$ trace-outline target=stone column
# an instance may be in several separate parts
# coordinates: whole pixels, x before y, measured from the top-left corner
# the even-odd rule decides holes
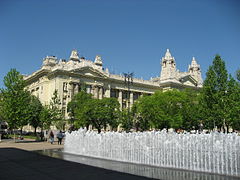
[[[79,89],[79,84],[77,82],[75,85],[74,91],[74,95],[78,93]]]
[[[122,90],[119,90],[118,100],[120,104],[120,108],[122,111]]]
[[[105,95],[103,96],[110,98],[110,94],[111,86],[109,84],[107,88],[106,87]]]
[[[133,92],[130,92],[130,100],[129,98],[130,102],[130,107],[132,107],[134,101],[133,98]]]
[[[94,96],[97,100],[99,98],[98,89],[99,89],[98,86],[95,86],[94,89]]]
[[[99,99],[102,99],[103,97],[103,87],[99,87]]]
[[[95,88],[93,84],[91,87],[91,93],[94,97],[94,88]]]
[[[91,94],[91,86],[89,84],[87,87],[87,93]]]

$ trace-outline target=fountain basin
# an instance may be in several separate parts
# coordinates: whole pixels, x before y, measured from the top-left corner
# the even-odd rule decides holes
[[[170,168],[219,174],[240,177],[240,136],[234,133],[230,134],[225,134],[216,132],[208,134],[186,134],[168,133],[164,131],[139,132],[129,133],[108,132],[99,134],[93,131],[87,131],[83,129],[70,133],[67,133],[63,152],[85,156],[118,161],[138,164],[150,166]]]

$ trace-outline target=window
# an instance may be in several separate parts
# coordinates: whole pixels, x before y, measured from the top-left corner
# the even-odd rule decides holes
[[[65,82],[63,82],[63,91],[67,91],[67,83]]]
[[[117,89],[111,89],[111,92],[110,97],[118,98],[119,92]]]

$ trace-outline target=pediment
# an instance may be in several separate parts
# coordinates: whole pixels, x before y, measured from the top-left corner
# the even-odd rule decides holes
[[[197,82],[191,75],[187,75],[182,77],[178,80],[183,84],[186,85],[192,85],[197,86]]]
[[[76,69],[72,70],[71,71],[71,72],[85,76],[99,77],[103,78],[107,77],[104,73],[99,70],[95,69],[94,69],[91,67],[83,67],[81,68]]]

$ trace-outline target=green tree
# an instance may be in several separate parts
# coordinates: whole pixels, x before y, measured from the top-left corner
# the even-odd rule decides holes
[[[84,110],[84,114],[86,118],[88,123],[98,130],[98,132],[99,134],[104,127],[104,129],[108,126],[106,125],[111,125],[116,128],[117,124],[119,104],[117,100],[113,98],[104,98],[102,99],[91,99],[88,101],[86,106]]]
[[[144,97],[140,97],[133,105],[132,110],[134,118],[133,117],[136,130],[139,130],[144,131],[149,129],[150,127],[150,120],[154,121],[155,117],[154,104],[153,98],[150,96],[142,96]]]
[[[91,100],[92,95],[85,92],[85,91],[81,91],[75,95],[72,100],[68,103],[67,107],[70,118],[70,123],[74,125],[76,128],[83,127],[87,127],[88,129],[89,124],[88,119],[85,113],[85,111],[87,107],[87,103],[90,99]]]
[[[165,99],[163,99],[162,104],[160,104],[162,107],[163,114],[162,114],[165,120],[167,120],[169,127],[172,128],[177,129],[182,127],[183,119],[182,112],[181,108],[182,109],[185,98],[185,94],[183,92],[176,90],[171,90],[173,91],[168,91],[163,93],[163,94],[165,97]],[[168,128],[167,126],[166,128]]]
[[[121,127],[127,132],[131,131],[130,130],[133,126],[133,116],[132,118],[131,114],[128,109],[123,109],[119,114],[119,124],[121,124]]]
[[[64,115],[62,114],[61,103],[60,99],[59,99],[57,90],[55,90],[53,94],[53,97],[51,99],[49,107],[48,105],[51,115],[51,121],[57,128],[58,129],[64,129],[66,123],[64,119]]]
[[[119,110],[120,106],[120,105],[117,99],[115,98],[104,98],[101,100],[99,101],[103,101],[103,105],[104,105],[103,109],[104,109],[103,113],[105,114],[105,120],[108,125],[112,128],[116,129],[119,124],[119,118],[120,108]]]
[[[231,127],[235,130],[240,130],[240,84],[230,75],[228,83],[227,94],[227,98],[226,102],[227,106],[226,111],[227,116],[225,122],[227,128],[227,132],[229,131],[229,127]]]
[[[52,124],[52,114],[50,109],[48,105],[44,105],[42,108],[41,112],[40,113],[40,127],[42,132],[43,130],[44,129],[50,129],[50,127]]]
[[[41,131],[44,129],[50,129],[51,124],[52,125],[55,125],[58,129],[62,129],[65,124],[64,123],[62,113],[60,107],[60,100],[59,100],[57,91],[55,90],[51,99],[50,103],[47,105],[42,106],[42,108],[40,114],[40,123]]]
[[[240,70],[239,68],[236,72],[236,76],[239,82],[240,80]]]
[[[2,99],[2,106],[4,114],[4,117],[8,124],[11,130],[12,129],[16,129],[21,128],[22,131],[22,129],[25,124],[26,126],[30,117],[30,110],[29,106],[30,98],[30,93],[26,90],[24,89],[25,85],[25,83],[23,79],[23,76],[15,69],[11,69],[4,78],[4,84],[6,88],[5,89],[1,89]]]
[[[40,115],[43,108],[42,104],[41,103],[37,97],[33,95],[31,97],[29,107],[30,105],[30,116],[28,121],[30,125],[34,127],[34,132],[36,136],[36,131],[37,127],[40,127],[41,126]]]
[[[219,128],[224,128],[227,115],[226,112],[226,107],[227,105],[226,100],[227,96],[226,96],[228,80],[228,76],[224,61],[223,61],[219,55],[216,55],[215,59],[214,57],[213,63],[209,68],[206,74],[206,78],[203,84],[202,97],[201,103],[204,116],[203,118],[205,122],[204,123],[205,126],[211,129],[212,129],[217,126]]]
[[[182,129],[189,131],[193,129],[199,129],[199,125],[201,124],[201,119],[199,101],[200,97],[200,93],[197,91],[190,89],[186,89],[182,92],[186,94],[185,95],[182,105],[182,118],[183,120]]]
[[[167,129],[172,128],[177,129],[181,127],[183,122],[182,109],[184,101],[185,95],[182,91],[173,90],[171,91],[164,92],[160,91],[156,92],[151,96],[147,96],[140,98],[138,102],[136,103],[134,108],[136,109],[135,112],[137,114],[139,121],[138,121],[140,129],[145,130],[146,130],[150,127],[158,129],[162,129],[165,128]]]
[[[3,98],[1,92],[0,94],[0,122],[3,121],[4,121],[4,117],[3,108]]]

